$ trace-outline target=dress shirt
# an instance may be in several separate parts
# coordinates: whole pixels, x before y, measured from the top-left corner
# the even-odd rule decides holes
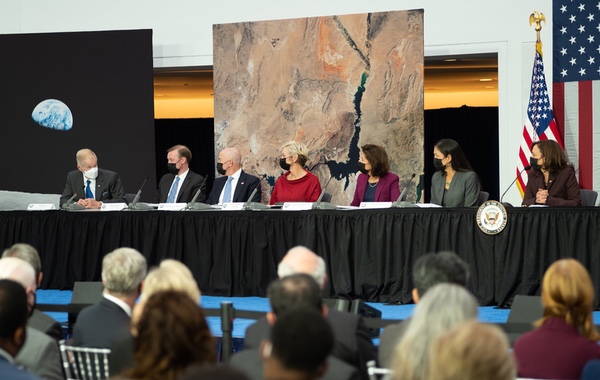
[[[231,195],[233,201],[235,190],[235,189],[241,174],[241,167],[240,169],[230,176],[229,177],[233,178],[231,181]],[[226,183],[224,187],[223,185],[223,188],[219,197],[219,201],[218,204],[222,206],[224,194],[226,186]]]
[[[177,177],[179,177],[179,180],[177,190],[174,197],[174,203],[176,203],[178,198],[178,195],[186,178],[189,171],[189,169],[180,175],[175,175],[168,194],[170,194],[170,190],[172,189],[173,185],[174,184]],[[168,200],[168,195],[167,198]]]
[[[79,190],[82,192],[83,192],[84,197],[81,197],[85,199],[87,197],[85,197],[87,186],[87,182],[89,179],[90,183],[90,189],[93,195],[93,199],[97,198],[96,197],[96,179],[87,178],[82,172],[84,188]]]
[[[123,309],[126,314],[130,317],[131,317],[132,311],[131,307],[128,304],[121,300],[109,294],[103,294],[103,297],[109,300],[117,305],[122,309]]]

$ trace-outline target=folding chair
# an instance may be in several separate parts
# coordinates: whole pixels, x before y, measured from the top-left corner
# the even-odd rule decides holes
[[[110,378],[109,371],[108,356],[112,350],[108,349],[81,347],[66,345],[64,340],[59,342],[61,358],[63,365],[65,375],[67,380],[97,380]]]

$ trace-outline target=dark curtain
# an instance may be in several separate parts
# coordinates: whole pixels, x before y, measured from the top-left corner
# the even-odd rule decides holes
[[[499,178],[498,107],[473,107],[463,106],[459,108],[449,108],[433,110],[426,110],[424,115],[424,141],[425,173],[424,177],[425,201],[429,203],[430,195],[431,178],[435,171],[433,164],[433,146],[438,140],[446,138],[454,139],[458,142],[474,170],[478,175],[481,182],[481,189],[490,193],[490,199],[499,200],[500,193],[499,188]]]
[[[161,177],[168,172],[166,155],[169,148],[178,144],[186,145],[192,151],[192,160],[190,163],[190,169],[196,173],[206,177],[208,173],[207,188],[209,192],[212,187],[215,172],[214,139],[214,118],[196,118],[194,119],[155,119],[155,128],[156,164],[156,176],[157,184]]]

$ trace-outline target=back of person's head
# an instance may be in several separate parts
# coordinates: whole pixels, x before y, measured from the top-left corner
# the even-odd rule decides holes
[[[128,296],[137,293],[146,274],[147,266],[146,260],[142,254],[136,250],[131,248],[119,248],[104,256],[102,264],[102,278],[105,289],[110,293],[116,295]]]
[[[543,307],[543,317],[537,322],[538,326],[543,324],[548,318],[561,318],[569,325],[575,327],[583,336],[595,340],[600,340],[600,335],[595,329],[592,316],[594,297],[594,288],[588,271],[576,259],[562,259],[551,264],[544,274],[541,295]]]
[[[270,348],[268,342],[263,346],[264,374],[266,379],[286,378],[281,373],[290,371],[297,374],[305,374],[302,378],[307,379],[318,378],[325,372],[326,368],[325,364],[328,356],[332,351],[334,344],[334,337],[331,327],[321,314],[314,310],[308,309],[292,309],[278,317],[270,333]]]
[[[452,283],[466,287],[469,275],[469,268],[466,262],[452,252],[445,251],[437,253],[430,253],[420,257],[416,261],[413,267],[412,273],[414,286],[418,291],[419,297],[423,297],[428,289],[440,283]]]
[[[193,365],[187,369],[179,380],[250,380],[250,378],[242,371],[226,364],[212,365],[200,364],[202,365]]]
[[[14,257],[0,258],[0,279],[8,279],[19,283],[25,290],[29,313],[32,313],[36,300],[37,283],[33,267],[27,261]]]
[[[435,146],[445,157],[449,155],[452,157],[451,164],[452,168],[456,171],[473,171],[472,167],[464,154],[459,144],[455,140],[451,139],[443,139],[436,142]]]
[[[540,151],[542,158],[544,158],[544,164],[542,165],[544,169],[552,173],[556,172],[562,169],[568,165],[568,160],[563,150],[557,142],[553,140],[542,140],[532,143],[531,150],[536,145]]]
[[[202,363],[214,363],[216,359],[214,342],[202,310],[198,304],[190,299],[187,294],[177,291],[165,291],[156,293],[147,299],[143,312],[137,326],[138,335],[134,338],[135,366],[131,371],[127,371],[126,375],[131,378],[158,379],[176,379],[179,374],[190,365]]]
[[[37,250],[32,246],[28,244],[24,243],[17,243],[9,248],[5,249],[2,255],[3,258],[8,257],[15,257],[24,260],[30,264],[34,268],[36,279],[38,279],[42,269],[40,257]]]
[[[287,148],[290,156],[298,155],[298,164],[304,167],[308,159],[308,149],[306,145],[302,143],[294,141],[289,141],[282,145],[280,149]]]
[[[316,282],[311,276],[301,273],[284,277],[271,283],[267,290],[267,294],[273,313],[277,316],[291,309],[296,309],[301,308],[314,310],[318,312],[322,311],[322,296],[321,289]]]
[[[293,274],[302,273],[307,274],[313,277],[319,286],[323,287],[325,285],[326,275],[326,268],[324,260],[322,258],[306,247],[302,246],[296,246],[289,250],[278,265],[278,276],[280,279]]]
[[[388,156],[384,148],[378,145],[370,144],[366,144],[361,147],[364,156],[371,166],[371,175],[376,177],[380,177],[388,173],[390,168]]]
[[[392,361],[396,379],[409,380],[416,380],[425,379],[428,366],[428,355],[430,347],[441,334],[468,320],[477,318],[478,312],[478,305],[474,296],[465,288],[456,284],[441,283],[428,290],[416,307],[414,313],[406,330],[393,355]]]
[[[161,262],[159,266],[150,270],[144,281],[143,291],[140,299],[145,300],[155,293],[162,291],[170,290],[181,291],[188,295],[190,299],[198,303],[200,299],[201,294],[197,284],[189,268],[182,263],[172,259],[166,259]]]
[[[505,334],[496,326],[472,321],[468,321],[441,335],[432,346],[430,352],[430,365],[428,373],[428,380],[510,380],[516,377],[516,365]]]
[[[6,279],[0,279],[0,347],[14,356],[16,355],[24,343],[25,335],[24,330],[20,339],[14,335],[20,329],[25,329],[28,317],[28,311],[27,296],[25,290],[21,284],[12,280]]]

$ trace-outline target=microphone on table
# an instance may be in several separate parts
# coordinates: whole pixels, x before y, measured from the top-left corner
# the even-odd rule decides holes
[[[312,208],[312,209],[329,210],[333,210],[337,209],[337,206],[329,202],[322,202],[322,198],[323,198],[326,192],[326,190],[330,182],[333,178],[333,176],[331,176],[323,189],[319,197],[316,202],[313,203]]]
[[[153,207],[145,203],[139,203],[139,200],[141,196],[142,190],[149,177],[146,177],[143,182],[135,196],[133,200],[125,210],[130,210],[143,211],[155,209]]]
[[[408,188],[408,185],[404,187],[404,188],[400,194],[400,195],[396,201],[392,203],[392,208],[414,208],[419,207],[414,204],[405,200]],[[414,173],[413,172],[408,182],[409,183],[415,178],[416,174]]]
[[[503,198],[508,191],[514,184],[518,179],[523,172],[526,171],[530,170],[532,167],[529,165],[528,165],[523,168],[511,183],[507,189],[504,192],[500,198],[500,202],[505,206],[512,207],[512,205],[510,203],[506,202],[507,203],[502,202]]]
[[[197,203],[196,202],[209,176],[208,173],[204,178],[204,179],[201,185],[196,192],[192,199],[187,205],[184,209],[186,211],[191,211],[210,210],[208,209],[213,210],[213,208],[209,205],[201,202]]]
[[[73,201],[78,195],[78,193],[76,192],[65,202],[61,208],[61,209],[66,210],[81,210],[85,209],[85,207]],[[85,189],[85,185],[84,184],[83,189]]]
[[[261,183],[262,181],[265,177],[265,175],[261,175],[259,174],[261,178],[260,178],[258,183],[254,188],[249,197],[244,204],[242,209],[245,210],[252,210],[269,209],[270,207],[259,202],[253,202],[252,200],[258,191],[259,188],[261,188]]]

